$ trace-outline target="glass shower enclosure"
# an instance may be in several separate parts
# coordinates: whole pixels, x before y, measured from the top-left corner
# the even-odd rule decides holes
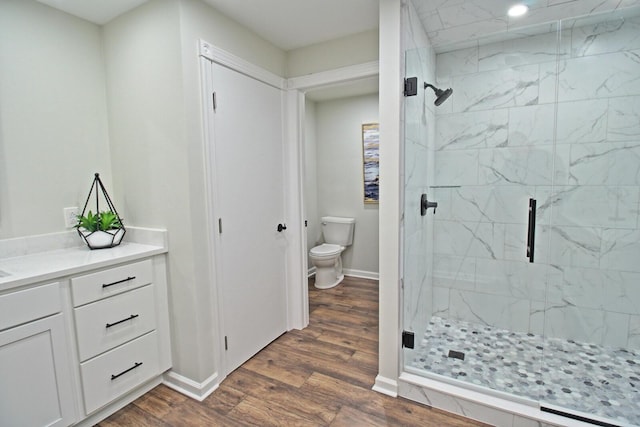
[[[584,18],[560,21],[442,48],[423,48],[405,52],[406,77],[415,77],[416,96],[405,96],[403,267],[403,329],[414,337],[414,345],[403,348],[404,371],[538,407],[542,410],[606,425],[640,425],[640,9],[636,8]],[[428,84],[442,90],[453,88],[453,95],[435,107],[436,92]],[[421,209],[426,199],[438,206]]]

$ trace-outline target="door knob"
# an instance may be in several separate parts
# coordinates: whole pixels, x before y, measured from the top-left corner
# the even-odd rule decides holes
[[[277,229],[278,232],[282,232],[282,231],[287,229],[286,224],[278,224]]]

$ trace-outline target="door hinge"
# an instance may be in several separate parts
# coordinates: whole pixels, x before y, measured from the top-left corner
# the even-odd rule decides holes
[[[417,95],[417,77],[411,77],[409,78],[405,78],[404,83],[404,96],[413,96]]]
[[[228,350],[228,340],[226,335],[224,338],[225,351]]]
[[[222,219],[220,218],[219,217],[218,222],[219,234],[223,233],[222,232]]]
[[[213,92],[212,95],[212,101],[213,111],[215,112],[217,109],[217,101],[216,92]]]
[[[413,332],[403,331],[402,334],[402,347],[413,349],[414,347],[414,334]]]

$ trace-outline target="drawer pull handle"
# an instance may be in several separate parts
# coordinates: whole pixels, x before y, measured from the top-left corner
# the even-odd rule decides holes
[[[135,369],[143,364],[143,362],[136,362],[133,366],[123,371],[118,374],[113,374],[111,375],[111,379],[112,381],[125,374]]]
[[[122,323],[136,318],[140,316],[137,314],[133,314],[127,318],[123,319],[113,323],[108,323],[106,324],[106,328],[110,328],[111,327]]]
[[[118,284],[132,280],[136,278],[135,276],[131,276],[133,277],[128,277],[125,279],[102,285],[102,288],[105,288]]]

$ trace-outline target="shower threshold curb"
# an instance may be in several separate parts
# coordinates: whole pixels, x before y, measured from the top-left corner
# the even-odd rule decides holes
[[[399,396],[445,411],[483,422],[498,426],[521,426],[526,421],[544,423],[542,426],[593,427],[594,424],[583,422],[558,415],[541,411],[539,405],[522,403],[491,395],[448,383],[408,373],[402,372],[398,380]]]

